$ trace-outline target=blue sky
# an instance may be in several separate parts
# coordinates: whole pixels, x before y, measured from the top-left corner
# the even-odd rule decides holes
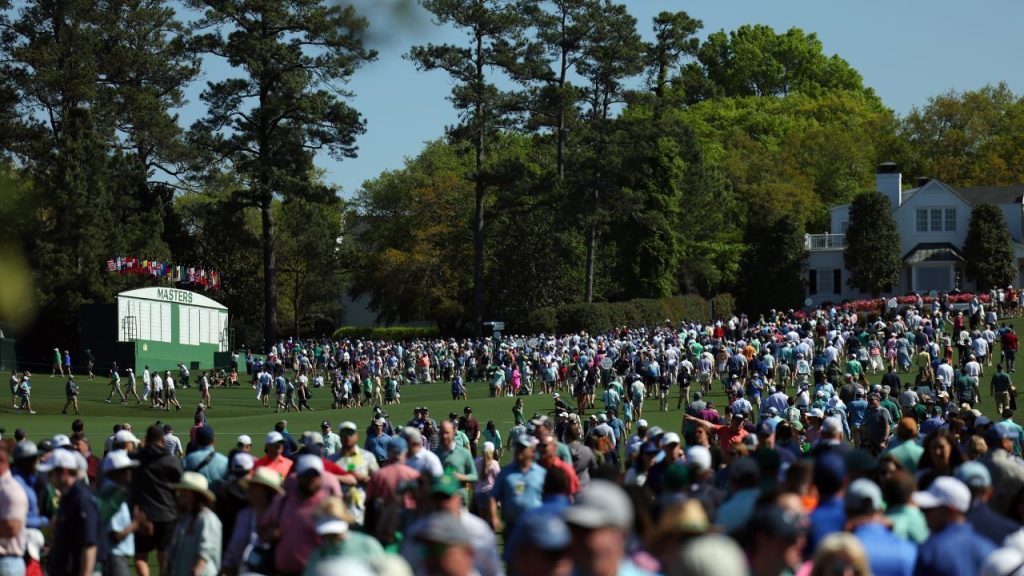
[[[705,24],[700,36],[722,29],[731,30],[745,24],[768,24],[780,32],[794,26],[817,34],[827,54],[839,54],[863,75],[865,84],[874,88],[886,104],[901,115],[926,103],[929,97],[950,90],[970,90],[1004,81],[1018,94],[1024,94],[1024,67],[1019,60],[1024,56],[1024,36],[1019,29],[1024,19],[1024,2],[1017,0],[987,0],[979,3],[956,0],[753,0],[625,0],[628,9],[639,21],[640,32],[649,38],[651,18],[662,10],[684,10]],[[342,196],[350,196],[363,182],[388,169],[401,168],[404,158],[417,155],[424,142],[442,136],[446,127],[455,123],[457,117],[446,99],[450,90],[449,78],[442,72],[419,72],[402,56],[415,44],[462,41],[458,32],[432,25],[428,14],[412,0],[356,0],[356,4],[370,19],[370,45],[379,51],[379,59],[357,71],[349,86],[356,94],[350,103],[366,117],[367,132],[358,141],[359,157],[339,162],[322,157],[317,164],[326,170],[328,181],[342,188]],[[230,72],[214,63],[188,92],[191,103],[182,112],[182,123],[187,126],[203,111],[197,97],[206,80]]]

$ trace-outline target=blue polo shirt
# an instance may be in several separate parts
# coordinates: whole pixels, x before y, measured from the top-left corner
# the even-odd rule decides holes
[[[227,476],[228,466],[228,461],[226,456],[222,454],[214,452],[214,448],[210,447],[198,449],[186,455],[183,462],[183,466],[184,470],[197,472],[206,478],[211,485],[223,479]],[[212,458],[200,469],[199,466],[211,453],[213,452]]]
[[[976,576],[985,560],[996,548],[990,541],[976,533],[967,522],[949,525],[940,532],[935,532],[919,547],[914,572],[914,576]]]
[[[387,449],[390,438],[390,436],[383,433],[379,436],[368,435],[364,443],[364,449],[372,453],[378,462],[387,460]]]
[[[835,496],[819,503],[815,510],[810,515],[811,528],[808,540],[808,551],[812,554],[823,539],[830,534],[843,531],[846,523],[846,516],[842,497]]]
[[[500,470],[490,496],[495,499],[501,506],[501,514],[506,524],[513,524],[523,512],[539,507],[543,504],[543,486],[546,475],[546,469],[533,462],[524,474],[517,462],[513,462]]]
[[[869,552],[869,561],[873,576],[912,576],[917,556],[917,546],[909,541],[894,534],[883,525],[877,522],[871,522],[861,525],[852,532]]]

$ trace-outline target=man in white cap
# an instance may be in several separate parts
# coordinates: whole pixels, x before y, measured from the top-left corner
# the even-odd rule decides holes
[[[423,446],[424,439],[419,429],[415,427],[409,426],[403,430],[402,435],[406,440],[408,444],[408,454],[406,460],[406,464],[417,470],[422,474],[427,474],[433,478],[441,476],[444,472],[440,458],[427,447]]]
[[[48,562],[48,574],[60,574],[87,576],[92,574],[97,561],[97,552],[102,530],[99,511],[95,500],[85,483],[79,479],[79,462],[70,450],[56,449],[39,467],[40,472],[47,473],[50,484],[61,494],[60,505],[53,526],[52,544]]]
[[[915,492],[911,501],[924,512],[931,534],[919,548],[914,574],[944,575],[973,575],[996,548],[989,540],[977,534],[965,519],[971,505],[971,491],[960,479],[948,476],[938,476],[927,490]]]
[[[285,438],[280,432],[272,431],[265,436],[265,455],[254,462],[254,468],[266,467],[270,468],[277,472],[282,478],[286,478],[292,467],[293,461],[283,456]]]
[[[362,525],[364,520],[366,505],[365,489],[368,481],[380,468],[374,455],[359,446],[358,426],[353,422],[345,421],[339,424],[339,433],[341,445],[338,453],[332,458],[337,465],[350,472],[357,480],[357,485],[345,487],[343,491],[345,504],[355,524]]]
[[[104,476],[103,482],[96,496],[101,518],[105,520],[104,535],[107,540],[106,557],[101,559],[105,574],[120,575],[131,574],[134,565],[135,547],[134,533],[139,527],[132,517],[127,503],[128,489],[131,479],[132,469],[139,465],[138,461],[132,460],[126,450],[111,450],[103,460],[102,465]]]

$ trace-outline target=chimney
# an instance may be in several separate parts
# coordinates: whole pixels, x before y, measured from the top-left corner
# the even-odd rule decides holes
[[[902,198],[901,175],[899,166],[893,162],[886,162],[879,164],[876,176],[876,191],[888,197],[893,209],[898,208],[902,202]]]

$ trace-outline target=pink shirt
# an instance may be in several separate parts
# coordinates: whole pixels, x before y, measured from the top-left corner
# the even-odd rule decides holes
[[[9,470],[0,475],[0,518],[7,520],[17,520],[21,522],[23,532],[27,518],[28,508],[28,498],[20,484],[14,478]],[[23,556],[25,552],[21,534],[11,538],[0,538],[0,556]]]
[[[404,481],[415,480],[420,477],[420,472],[403,463],[392,463],[383,467],[370,478],[366,488],[367,499],[381,498],[387,500],[393,500],[398,493],[398,485]],[[404,504],[407,509],[415,509],[415,501],[410,493],[405,495]]]
[[[320,539],[316,532],[316,513],[318,504],[325,498],[325,492],[320,491],[304,501],[296,489],[277,496],[261,519],[261,526],[277,526],[280,530],[280,538],[275,549],[275,566],[279,572],[292,573],[302,573],[308,556],[320,545]]]
[[[492,460],[491,465],[487,470],[483,470],[483,459],[478,457],[475,461],[479,479],[474,488],[474,495],[489,494],[493,487],[500,470],[500,465],[496,460]]]

